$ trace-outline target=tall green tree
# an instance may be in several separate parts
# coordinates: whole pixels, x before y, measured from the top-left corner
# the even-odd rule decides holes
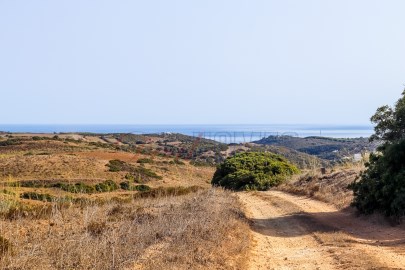
[[[405,215],[405,90],[401,98],[397,101],[394,107],[386,106],[378,108],[376,113],[371,117],[371,121],[375,124],[375,134],[369,138],[373,141],[379,141],[380,143],[376,153],[371,154],[370,160],[366,165],[366,169],[361,175],[358,181],[354,182],[351,186],[354,192],[354,198],[353,205],[357,207],[362,213],[371,213],[378,211],[385,213],[388,216],[400,217]]]

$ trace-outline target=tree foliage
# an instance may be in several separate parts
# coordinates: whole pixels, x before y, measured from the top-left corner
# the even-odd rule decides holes
[[[370,140],[382,142],[378,148],[378,152],[371,154],[370,160],[366,165],[366,169],[361,175],[359,181],[355,181],[351,186],[354,192],[355,197],[353,203],[361,212],[368,214],[377,211],[383,212],[388,216],[400,217],[405,215],[405,116],[405,90],[400,98],[397,102],[394,107],[385,106],[378,108],[374,116],[371,117],[371,121],[376,124],[375,129],[375,133]]]
[[[221,186],[228,189],[237,190],[266,190],[271,187],[279,184],[285,180],[288,176],[300,172],[297,168],[282,157],[276,154],[261,152],[244,152],[228,158],[221,164],[218,167],[212,179],[212,185],[217,186]]]

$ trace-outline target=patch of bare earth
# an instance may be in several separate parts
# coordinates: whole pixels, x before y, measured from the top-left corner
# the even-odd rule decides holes
[[[239,197],[244,205],[247,216],[252,222],[254,244],[249,269],[405,269],[405,229],[397,227],[391,227],[386,224],[377,224],[357,217],[349,211],[339,210],[334,206],[322,202],[277,191],[266,191],[268,192],[239,193]]]

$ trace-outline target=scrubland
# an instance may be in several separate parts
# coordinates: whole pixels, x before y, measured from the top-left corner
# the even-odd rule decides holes
[[[232,193],[210,187],[210,181],[215,168],[211,166],[197,166],[172,154],[150,152],[150,148],[157,147],[156,143],[135,146],[87,137],[54,138],[48,135],[33,137],[25,136],[0,139],[0,269],[244,269],[250,245],[250,236],[248,223],[240,209],[239,201]]]
[[[243,269],[243,258],[249,247],[248,227],[240,211],[237,199],[227,192],[220,190],[212,189],[179,196],[169,196],[150,198],[136,198],[124,203],[111,200],[102,204],[94,203],[83,205],[68,205],[55,201],[49,205],[37,206],[35,210],[43,212],[35,216],[21,214],[17,216],[2,217],[0,231],[3,238],[0,264],[3,269],[203,269]]]

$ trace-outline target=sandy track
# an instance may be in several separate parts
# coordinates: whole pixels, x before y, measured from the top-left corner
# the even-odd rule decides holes
[[[247,216],[252,222],[252,228],[255,245],[250,263],[250,269],[405,269],[405,233],[404,229],[375,224],[360,218],[356,218],[352,213],[338,210],[330,205],[303,197],[296,196],[277,191],[266,191],[268,192],[240,193],[238,195],[245,207]]]

